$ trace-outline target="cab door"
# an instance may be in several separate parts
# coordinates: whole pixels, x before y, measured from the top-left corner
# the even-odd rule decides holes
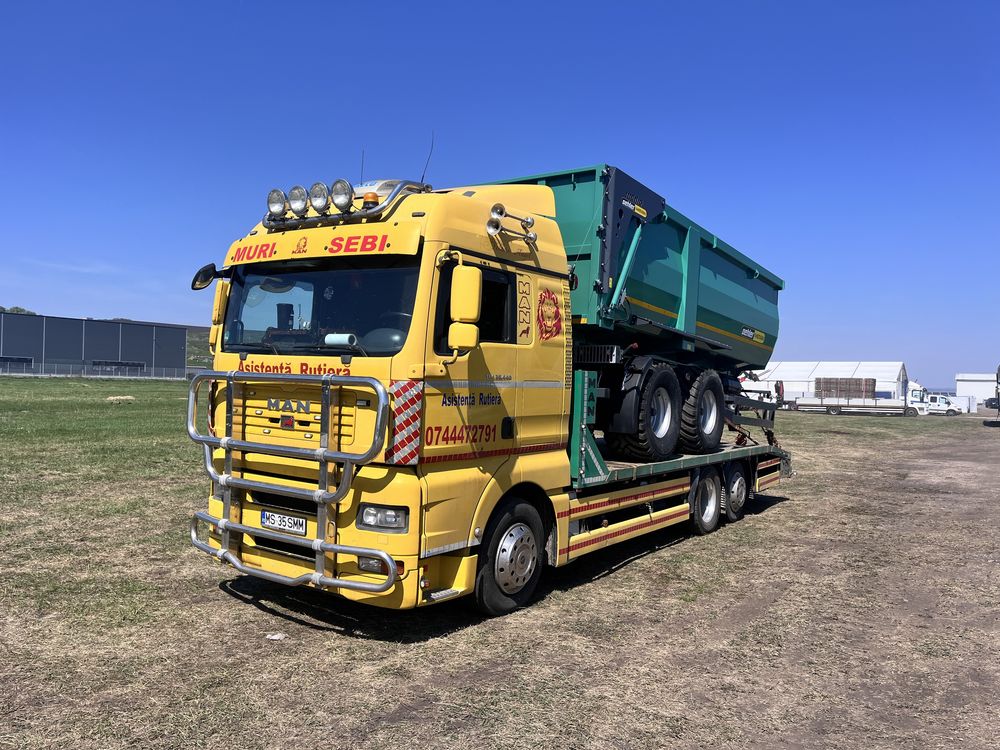
[[[430,555],[466,546],[470,522],[486,485],[497,476],[514,451],[517,390],[515,380],[517,353],[515,322],[515,275],[485,262],[482,266],[482,295],[478,346],[466,352],[460,352],[457,361],[444,365],[444,374],[426,377],[421,468],[428,485],[424,510],[422,554]],[[426,362],[443,364],[453,356],[447,342],[451,320],[450,303],[455,263],[450,261],[435,269],[432,320]],[[466,258],[464,265],[478,265]]]
[[[423,463],[454,462],[460,458],[495,464],[495,459],[506,459],[513,449],[516,417],[516,398],[515,377],[517,354],[514,307],[515,274],[482,264],[482,297],[479,330],[479,346],[467,352],[461,352],[456,362],[445,365],[445,376],[427,378]],[[429,343],[428,362],[446,362],[452,355],[447,339],[451,321],[450,304],[454,263],[450,261],[437,269],[433,331]]]

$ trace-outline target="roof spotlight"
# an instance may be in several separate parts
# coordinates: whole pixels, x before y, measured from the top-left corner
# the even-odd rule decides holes
[[[330,192],[333,204],[339,211],[344,212],[348,210],[352,205],[354,200],[354,193],[353,186],[346,179],[338,179],[331,185]]]
[[[301,217],[307,212],[309,203],[308,198],[308,194],[305,188],[297,184],[288,191],[288,200],[289,206],[294,214]]]
[[[284,192],[279,189],[273,189],[268,193],[267,200],[268,212],[270,216],[275,218],[283,216],[288,209],[287,200]]]
[[[318,213],[324,213],[330,204],[330,198],[329,191],[326,185],[321,182],[314,183],[309,191],[309,202],[313,209]]]

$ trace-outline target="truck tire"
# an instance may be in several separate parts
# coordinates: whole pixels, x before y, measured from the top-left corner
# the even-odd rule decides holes
[[[837,416],[841,414],[841,407],[837,406],[830,406],[826,408],[826,413],[833,416]]]
[[[713,468],[709,467],[702,470],[692,496],[691,519],[691,525],[696,533],[702,535],[710,533],[716,529],[720,521],[722,490],[721,483],[718,472]]]
[[[918,415],[917,409],[913,407],[907,407],[904,411],[904,417],[914,417]]]
[[[518,498],[510,498],[496,509],[487,526],[479,556],[474,594],[475,607],[485,615],[495,616],[506,614],[527,604],[536,589],[544,564],[544,528],[540,515],[534,506]]]
[[[650,366],[650,372],[642,389],[638,412],[638,426],[635,434],[611,433],[607,435],[608,443],[614,453],[623,457],[645,462],[664,460],[673,455],[676,449],[681,426],[681,389],[679,381],[672,367],[664,362]]]
[[[725,480],[724,489],[724,510],[727,520],[734,522],[742,519],[749,494],[749,486],[746,471],[742,462],[736,461],[728,465],[724,473]]]
[[[705,453],[713,451],[719,446],[725,422],[724,418],[725,400],[721,379],[714,370],[703,370],[692,382],[683,406],[681,415],[680,440],[685,450],[692,453]]]
[[[959,412],[954,410],[949,410],[946,412],[946,416],[956,416],[960,413]]]

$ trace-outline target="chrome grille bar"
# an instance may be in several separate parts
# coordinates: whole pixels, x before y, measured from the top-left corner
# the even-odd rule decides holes
[[[227,562],[243,573],[292,586],[308,583],[321,587],[342,588],[376,593],[389,590],[397,579],[395,561],[385,551],[341,545],[326,541],[329,528],[330,506],[337,504],[349,491],[356,465],[368,463],[383,450],[389,411],[388,393],[380,381],[371,377],[324,375],[261,374],[239,371],[207,371],[196,374],[190,382],[187,417],[187,431],[190,438],[203,446],[205,471],[222,490],[223,513],[220,519],[200,510],[191,520],[191,541],[196,548]],[[248,383],[289,383],[319,386],[321,390],[320,445],[316,450],[236,439],[233,434],[234,390]],[[310,539],[241,524],[233,519],[241,517],[241,509],[233,493],[234,489],[271,493],[316,503],[317,537]],[[376,396],[374,433],[370,447],[361,454],[330,449],[331,390],[333,386],[370,389]],[[314,573],[290,577],[248,566],[233,549],[231,535],[233,531],[311,549],[315,556]],[[317,487],[310,489],[234,476],[233,451],[317,461]],[[203,384],[212,381],[226,384],[225,433],[223,437],[200,433],[197,428],[199,393]],[[328,556],[338,554],[372,557],[381,560],[387,572],[385,581],[376,583],[335,578],[327,575]],[[198,524],[203,521],[218,532],[221,543],[219,550],[198,538]],[[214,449],[224,450],[224,467],[221,474],[215,469]],[[331,491],[329,484],[331,463],[341,470],[339,480]]]

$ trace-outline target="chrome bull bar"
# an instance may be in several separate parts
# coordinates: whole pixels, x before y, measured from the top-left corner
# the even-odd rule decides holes
[[[294,586],[310,583],[319,587],[342,588],[375,593],[384,592],[393,586],[397,579],[396,563],[389,554],[381,550],[341,545],[325,542],[320,539],[304,539],[241,524],[214,517],[203,511],[198,511],[192,519],[190,533],[193,546],[202,551],[230,564],[241,572],[273,582]],[[233,531],[293,544],[313,550],[319,559],[329,553],[373,557],[382,561],[387,576],[386,580],[378,583],[328,577],[322,572],[306,573],[296,577],[290,577],[248,566],[236,555],[224,546],[216,549],[198,538],[197,533],[200,521],[217,529],[223,534]]]
[[[231,564],[241,572],[288,585],[311,583],[318,586],[344,588],[373,592],[387,591],[397,579],[395,562],[388,554],[379,550],[353,547],[327,542],[325,538],[330,506],[339,502],[349,492],[356,465],[369,463],[384,447],[389,411],[388,393],[380,381],[371,377],[328,375],[263,374],[241,371],[205,371],[195,375],[190,382],[187,417],[187,431],[190,438],[203,446],[206,473],[222,491],[223,515],[219,519],[205,512],[197,512],[191,521],[191,541],[196,548]],[[318,385],[321,389],[320,444],[316,449],[302,448],[241,440],[233,437],[234,387],[237,383],[265,383]],[[307,539],[261,528],[245,526],[232,520],[233,488],[270,493],[315,502],[318,538]],[[369,388],[376,396],[376,421],[371,446],[363,454],[330,450],[331,387]],[[315,573],[289,577],[247,566],[231,549],[231,532],[246,534],[312,549],[315,554]],[[233,451],[317,461],[318,467],[317,489],[313,490],[233,476]],[[386,567],[387,580],[377,583],[332,578],[325,575],[327,553],[339,553],[378,558]],[[198,402],[201,385],[208,381],[224,382],[226,387],[225,435],[221,437],[199,433],[197,426]],[[198,522],[203,522],[219,531],[222,547],[216,549],[197,538]],[[331,462],[340,468],[340,481],[332,491],[329,487],[329,471]],[[217,447],[224,450],[224,469],[220,474],[214,467],[213,452]]]

